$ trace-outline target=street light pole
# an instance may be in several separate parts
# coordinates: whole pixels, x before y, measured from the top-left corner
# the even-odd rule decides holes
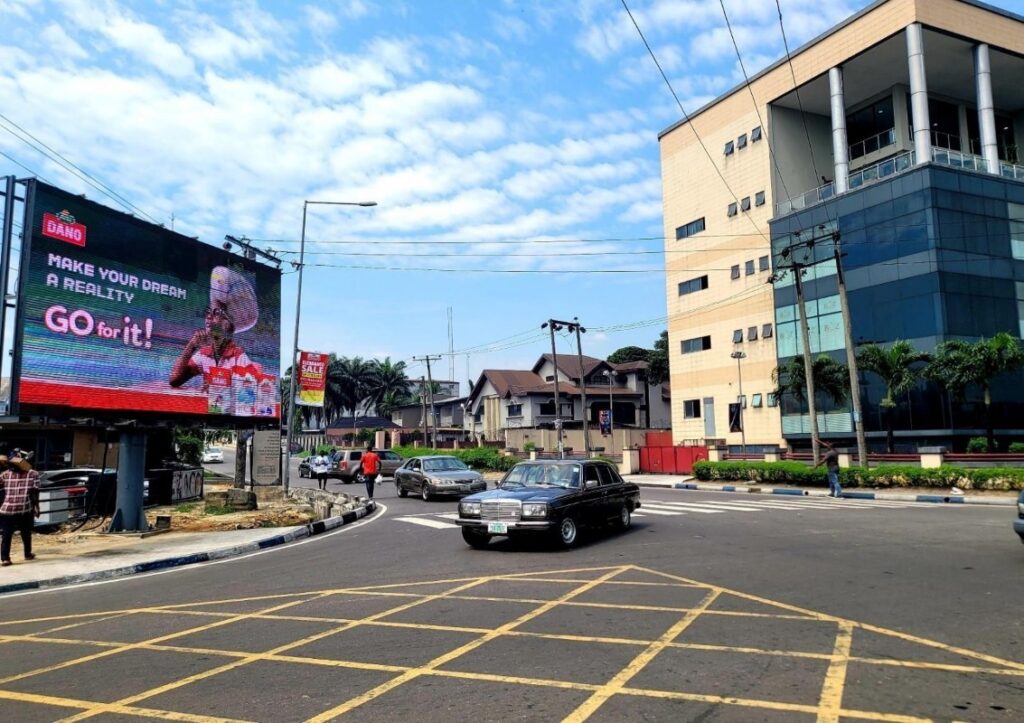
[[[563,430],[560,416],[557,354],[554,333],[562,328],[554,320],[550,320],[542,324],[541,328],[549,328],[551,341],[552,355],[554,388],[555,410],[555,421],[559,459],[564,459]]]
[[[613,404],[612,396],[613,372],[609,370],[606,370],[602,373],[608,378],[609,414],[608,421],[609,419],[609,433],[612,437],[612,447],[614,447],[613,426],[613,414],[612,410]]]
[[[346,202],[316,201],[304,200],[299,254],[295,322],[294,329],[291,372],[289,387],[289,398],[287,432],[286,440],[285,461],[282,477],[282,484],[284,493],[289,492],[291,450],[293,439],[298,396],[298,386],[297,381],[299,372],[298,365],[302,283],[304,266],[304,252],[306,231],[307,211],[309,205],[328,205],[369,207],[376,206],[376,202]]]
[[[738,381],[738,418],[740,423],[741,439],[741,454],[745,457],[746,452],[745,433],[745,428],[743,424],[743,417],[744,397],[742,387],[742,381],[741,360],[747,356],[743,351],[735,351],[730,355],[737,361]]]

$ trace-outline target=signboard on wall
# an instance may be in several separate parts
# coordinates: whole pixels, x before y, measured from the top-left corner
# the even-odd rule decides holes
[[[252,479],[254,485],[277,485],[281,483],[281,461],[282,451],[280,430],[257,430],[252,437]]]
[[[328,355],[315,352],[304,352],[300,353],[298,381],[298,397],[297,404],[306,406],[323,407],[327,376],[327,368],[329,361]]]
[[[15,369],[16,397],[20,405],[56,405],[74,409],[276,419],[279,415],[280,272],[37,181],[29,181],[26,208],[27,238],[23,248]]]

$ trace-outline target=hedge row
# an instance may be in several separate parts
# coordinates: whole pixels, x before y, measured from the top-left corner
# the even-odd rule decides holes
[[[445,455],[457,457],[463,462],[478,470],[507,471],[520,461],[517,457],[500,455],[497,449],[489,448],[474,448],[455,450],[440,450],[408,446],[393,447],[394,451],[404,458],[418,457],[432,455]]]
[[[988,468],[972,469],[950,466],[928,469],[903,465],[883,465],[868,469],[857,467],[840,469],[840,482],[843,487],[884,488],[903,488],[914,487],[947,488],[955,486],[963,490],[982,490],[1007,491],[1024,489],[1024,468]],[[789,484],[810,487],[828,487],[825,467],[814,468],[798,462],[713,462],[701,461],[694,464],[694,475],[700,481],[710,481]]]

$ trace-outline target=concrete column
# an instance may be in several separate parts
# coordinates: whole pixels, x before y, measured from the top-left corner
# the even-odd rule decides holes
[[[149,528],[143,509],[146,442],[146,434],[135,430],[126,431],[120,433],[119,454],[116,482],[116,509],[109,527],[109,532],[146,532]]]
[[[999,175],[1000,169],[994,112],[994,106],[991,82],[991,70],[989,52],[989,46],[985,44],[977,44],[973,49],[978,117],[983,157],[986,164],[986,168],[989,173]]]
[[[905,32],[906,36],[911,94],[911,108],[914,136],[915,161],[918,165],[930,162],[932,158],[931,127],[929,114],[922,27],[918,22],[907,26]]]
[[[923,447],[919,449],[921,467],[927,469],[940,468],[943,464],[945,451],[945,447]]]
[[[843,73],[841,67],[834,67],[829,70],[830,102],[833,152],[834,160],[834,189],[836,194],[845,193],[849,188],[849,156],[846,125],[843,83]]]

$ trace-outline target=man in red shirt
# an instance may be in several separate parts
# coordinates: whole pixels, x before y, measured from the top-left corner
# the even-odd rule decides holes
[[[375,479],[380,472],[380,458],[378,454],[373,451],[373,445],[368,445],[366,450],[363,455],[361,461],[367,495],[368,499],[373,500],[374,493]]]
[[[40,515],[38,474],[19,450],[15,450],[10,459],[0,456],[0,462],[8,468],[0,474],[0,483],[5,493],[3,502],[0,506],[0,528],[2,532],[0,539],[0,565],[9,567],[12,563],[10,556],[12,539],[16,529],[20,532],[24,549],[24,559],[29,560],[35,559],[31,549],[31,535],[35,518]]]

